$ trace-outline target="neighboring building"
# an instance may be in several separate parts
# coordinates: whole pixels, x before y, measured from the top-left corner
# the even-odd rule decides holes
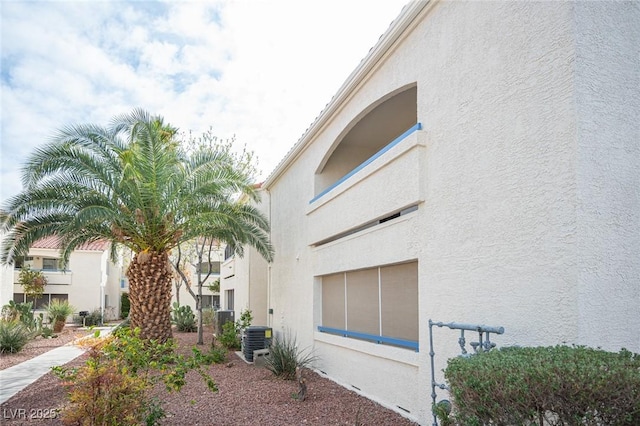
[[[76,310],[76,314],[80,311],[104,310],[106,320],[119,318],[121,268],[109,260],[110,248],[109,243],[105,241],[100,241],[83,245],[72,252],[66,269],[62,268],[60,260],[60,241],[54,237],[48,237],[36,242],[29,251],[28,256],[16,259],[12,273],[13,285],[12,299],[16,302],[29,301],[18,282],[20,271],[23,266],[28,266],[32,269],[42,271],[46,278],[48,283],[45,288],[43,297],[36,299],[35,309],[42,309],[54,299],[67,300]]]
[[[300,348],[311,347],[319,358],[314,367],[334,380],[426,425],[432,422],[429,320],[505,327],[505,333],[493,339],[498,345],[582,344],[616,351],[623,347],[640,353],[640,129],[640,9],[637,2],[430,2],[410,2],[262,187],[263,207],[270,217],[275,259],[269,266],[250,253],[243,259],[228,259],[223,266],[223,307],[239,310],[256,305],[276,332],[294,332]],[[456,356],[459,332],[437,327],[433,334],[436,380],[441,383],[447,357]],[[261,302],[250,295],[255,285],[261,286]]]
[[[211,254],[211,263],[208,262],[208,257],[205,252],[203,262],[200,266],[201,275],[203,280],[202,297],[202,304],[203,308],[210,308],[219,309],[221,305],[220,296],[220,291],[212,291],[211,286],[221,279],[221,267],[224,257],[224,246],[216,244]],[[179,299],[180,305],[189,305],[195,313],[196,307],[196,300],[189,292],[185,283],[173,271],[175,276],[172,291],[172,304],[177,301],[175,281],[179,282]],[[187,265],[185,273],[189,280],[192,286],[192,290],[196,295],[198,294],[197,263],[197,257],[193,254],[193,250],[189,250],[191,254],[183,253],[183,256],[189,256],[192,262],[184,262]],[[209,270],[212,273],[208,274]]]
[[[232,255],[231,250],[225,250],[224,259],[221,270],[221,285],[220,289],[221,301],[221,309],[234,311],[236,320],[244,310],[250,310],[253,318],[251,323],[255,326],[262,326],[271,325],[272,316],[269,312],[270,288],[268,269],[268,264],[260,254],[253,247],[246,247],[243,258]],[[266,194],[263,190],[258,188],[258,192],[261,201],[258,206],[264,214],[268,216],[268,199]]]

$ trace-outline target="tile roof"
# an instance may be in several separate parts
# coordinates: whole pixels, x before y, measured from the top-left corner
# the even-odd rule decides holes
[[[61,249],[60,237],[54,236],[49,236],[51,237],[46,237],[35,242],[30,248],[51,249]],[[86,243],[76,248],[76,250],[99,251],[103,251],[107,249],[109,245],[109,242],[105,240],[93,241],[95,242]]]

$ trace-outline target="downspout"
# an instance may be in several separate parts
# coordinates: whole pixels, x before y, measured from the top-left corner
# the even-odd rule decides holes
[[[106,250],[102,252],[101,259],[101,265],[100,296],[101,318],[102,326],[105,322],[104,314],[105,316],[105,300],[106,288],[108,277],[108,253]]]
[[[267,316],[267,324],[269,327],[273,327],[272,314],[273,316],[272,303],[271,299],[272,291],[271,285],[272,279],[272,265],[269,261],[267,272],[267,300],[268,304],[267,309],[268,309]],[[268,204],[269,233],[269,240],[271,243],[272,233],[272,212],[271,195],[268,189],[267,188],[263,189],[266,191]]]

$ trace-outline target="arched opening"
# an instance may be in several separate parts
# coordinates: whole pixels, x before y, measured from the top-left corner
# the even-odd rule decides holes
[[[378,100],[352,121],[338,138],[333,150],[329,152],[318,168],[315,177],[315,195],[320,194],[375,154],[395,139],[417,123],[417,86],[413,84],[397,90]]]

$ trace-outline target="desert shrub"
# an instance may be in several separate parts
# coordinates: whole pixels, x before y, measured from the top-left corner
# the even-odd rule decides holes
[[[92,311],[86,316],[84,318],[78,315],[74,315],[73,320],[74,323],[81,326],[84,324],[87,327],[98,326],[103,323],[101,309],[97,308]]]
[[[185,376],[190,371],[197,371],[205,381],[209,389],[213,391],[217,390],[215,383],[206,373],[202,367],[217,361],[216,354],[203,354],[197,348],[193,348],[193,355],[188,357],[177,353],[175,341],[171,340],[164,343],[141,339],[137,329],[133,331],[126,327],[119,327],[108,337],[93,341],[89,353],[89,357],[84,366],[74,369],[59,367],[53,369],[55,374],[62,379],[68,391],[69,404],[62,412],[63,421],[68,424],[137,425],[141,424],[154,425],[165,415],[160,402],[151,396],[153,387],[158,383],[163,383],[168,391],[179,391],[186,383]]]
[[[53,299],[50,304],[45,306],[49,319],[54,325],[54,332],[60,332],[64,328],[67,318],[72,315],[75,308],[69,304],[67,300],[63,300]]]
[[[56,338],[58,337],[53,330],[54,329],[44,326],[39,330],[39,335],[44,338]]]
[[[20,319],[20,310],[17,303],[11,299],[8,304],[2,306],[2,308],[0,316],[0,320],[5,321],[11,322],[12,321],[16,321]],[[30,306],[29,309],[30,311]]]
[[[217,346],[212,345],[208,353],[203,353],[199,352],[197,348],[193,348],[194,356],[203,364],[208,365],[215,364],[219,364],[225,362],[227,358],[227,350],[225,347]]]
[[[137,425],[146,420],[147,415],[145,408],[147,401],[146,395],[148,384],[143,377],[127,374],[118,364],[116,360],[109,360],[102,357],[94,350],[85,366],[73,374],[66,375],[65,380],[74,382],[69,387],[68,399],[73,409],[64,409],[62,417],[66,424],[91,425],[97,424],[112,425]]]
[[[618,353],[583,347],[555,346],[557,347],[505,348],[475,355],[467,358],[460,357],[449,360],[445,373],[453,401],[453,421],[458,424],[471,425],[494,424],[605,425],[640,425],[640,355],[623,350]]]
[[[222,334],[218,338],[219,343],[229,350],[236,350],[240,349],[241,345],[241,340],[239,336],[237,328],[235,322],[230,321],[223,324],[222,329]]]
[[[215,318],[215,310],[212,308],[203,308],[202,311],[203,325],[206,326],[210,326],[214,324]]]
[[[28,329],[25,325],[18,321],[0,321],[0,353],[15,353],[20,352],[30,339],[34,337],[33,332]]]
[[[129,295],[126,291],[121,294],[121,308],[120,313],[121,319],[124,319],[128,317],[130,309],[130,302]]]
[[[246,309],[241,312],[240,318],[235,322],[230,321],[223,324],[222,329],[222,333],[218,338],[219,342],[225,347],[230,350],[239,350],[242,344],[241,335],[244,329],[250,327],[253,319],[252,310]]]
[[[43,314],[34,315],[32,308],[32,302],[22,303],[16,303],[10,300],[8,304],[3,306],[1,315],[3,320],[11,322],[17,320],[21,322],[29,331],[35,332],[42,327],[43,319]]]
[[[176,301],[173,305],[172,316],[172,321],[176,326],[178,331],[187,332],[193,332],[197,331],[197,327],[194,313],[189,305],[180,306]]]
[[[252,314],[252,310],[246,309],[241,311],[241,313],[240,317],[236,322],[236,328],[238,333],[240,333],[245,329],[251,326],[253,318]]]
[[[100,309],[95,309],[91,312],[90,312],[88,316],[86,317],[84,322],[86,326],[97,326],[102,324],[103,323],[103,319],[102,314]]]
[[[296,369],[299,368],[309,367],[317,358],[305,349],[299,351],[296,337],[287,332],[281,337],[275,337],[269,349],[269,353],[265,358],[265,365],[274,375],[288,380],[292,380],[296,378]]]

